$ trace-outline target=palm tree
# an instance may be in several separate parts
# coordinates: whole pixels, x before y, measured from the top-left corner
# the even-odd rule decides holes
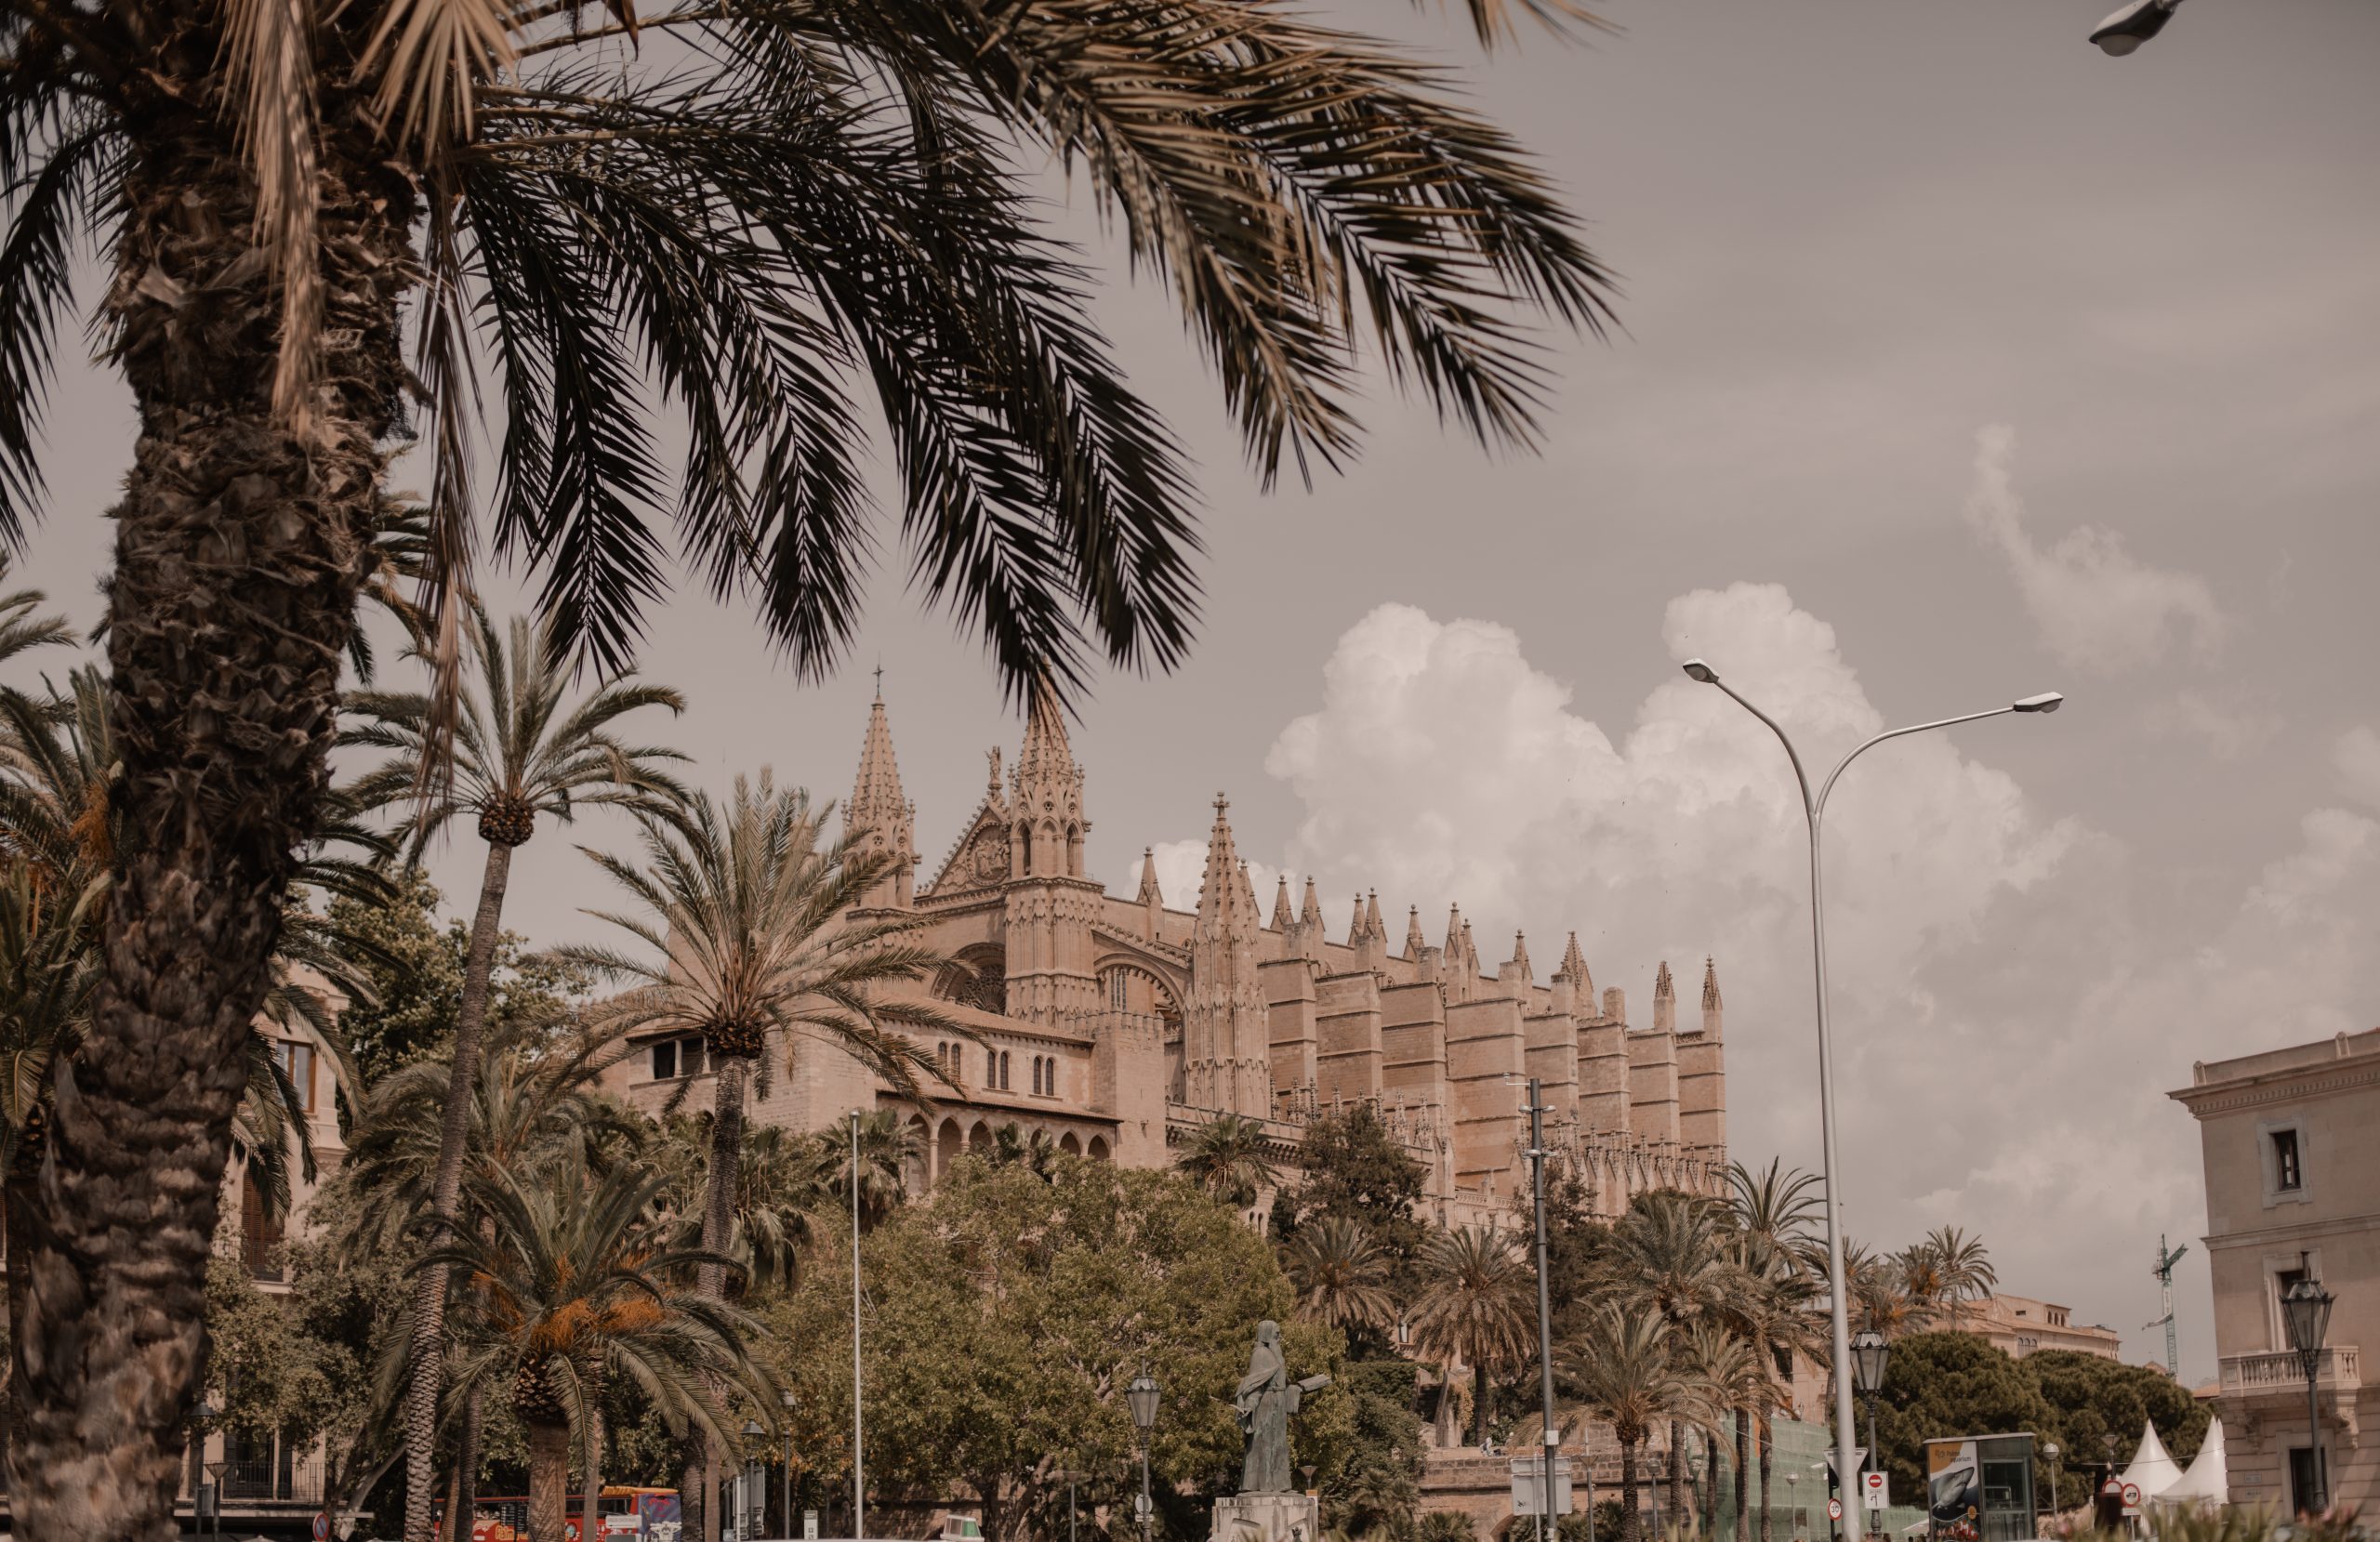
[[[669,567],[662,524],[713,593],[748,592],[805,679],[830,668],[854,634],[872,549],[867,418],[879,408],[919,587],[985,637],[1012,692],[1081,679],[1086,656],[1169,668],[1184,654],[1197,610],[1189,475],[1165,425],[1127,386],[1094,327],[1079,259],[1045,231],[1032,180],[1045,164],[1078,166],[1141,267],[1172,288],[1260,466],[1336,464],[1355,453],[1366,353],[1488,442],[1528,444],[1543,405],[1546,361],[1523,321],[1542,312],[1599,332],[1609,285],[1543,178],[1510,138],[1448,99],[1436,68],[1252,0],[994,9],[946,0],[866,0],[827,7],[739,0],[578,7],[483,0],[242,0],[212,8],[136,0],[99,8],[5,0],[0,176],[9,202],[0,285],[0,534],[13,541],[38,503],[42,390],[74,299],[72,245],[86,231],[110,270],[95,327],[144,425],[116,518],[107,626],[139,850],[126,853],[94,1020],[93,1118],[56,1150],[64,1216],[46,1239],[31,1328],[58,1352],[35,1353],[25,1505],[91,1537],[161,1532],[178,1424],[200,1362],[196,1299],[235,1095],[191,1075],[226,1061],[257,1007],[291,870],[325,788],[339,673],[393,442],[417,424],[431,452],[430,627],[450,664],[475,547],[469,467],[477,401],[502,402],[492,544],[535,565],[562,642],[620,669]],[[660,413],[686,430],[683,475],[662,466]],[[1510,27],[1502,0],[1471,0],[1483,37]],[[1575,0],[1527,0],[1559,20]]]
[[[667,1180],[620,1166],[596,1180],[561,1170],[536,1183],[502,1170],[475,1175],[473,1206],[489,1225],[463,1231],[422,1257],[420,1269],[461,1267],[478,1286],[474,1304],[456,1313],[456,1384],[465,1391],[509,1384],[511,1408],[528,1436],[530,1542],[562,1542],[565,1527],[567,1472],[573,1429],[585,1432],[596,1416],[603,1376],[626,1373],[675,1430],[692,1427],[720,1434],[708,1390],[722,1379],[747,1388],[763,1408],[774,1404],[746,1347],[758,1326],[735,1309],[672,1283],[683,1273],[719,1262],[712,1255],[668,1246],[653,1206]]]
[[[1607,1267],[1613,1285],[1624,1298],[1651,1309],[1678,1332],[1726,1311],[1740,1296],[1745,1285],[1721,1222],[1722,1211],[1710,1201],[1673,1191],[1657,1191],[1638,1196],[1614,1228]],[[1683,1512],[1683,1419],[1672,1421],[1668,1483],[1671,1512]]]
[[[1175,1165],[1208,1194],[1234,1209],[1254,1205],[1262,1191],[1277,1181],[1263,1121],[1223,1113],[1199,1127],[1186,1140]]]
[[[1931,1232],[1923,1245],[1936,1262],[1944,1299],[1949,1308],[1950,1325],[1954,1329],[1961,1325],[1966,1302],[1988,1298],[1996,1287],[1997,1275],[1981,1238],[1968,1236],[1960,1228],[1945,1225]]]
[[[1884,1264],[1897,1276],[1899,1294],[1907,1301],[1913,1326],[1929,1325],[1950,1304],[1950,1285],[1942,1257],[1929,1239],[1904,1248]]]
[[[1739,1432],[1751,1412],[1773,1406],[1775,1377],[1770,1368],[1763,1364],[1758,1345],[1727,1325],[1708,1320],[1692,1325],[1678,1343],[1681,1372],[1694,1387],[1703,1409],[1715,1421],[1731,1417]],[[1709,1528],[1714,1536],[1718,1530],[1718,1468],[1714,1448],[1706,1433],[1705,1447],[1715,1457],[1709,1465],[1711,1482]],[[1735,1463],[1739,1504],[1745,1483],[1743,1450],[1739,1443]]]
[[[1283,1263],[1296,1298],[1299,1316],[1340,1328],[1351,1336],[1378,1329],[1394,1321],[1397,1307],[1391,1290],[1395,1259],[1360,1222],[1346,1217],[1323,1216],[1300,1228],[1286,1247]]]
[[[1844,1245],[1844,1271],[1848,1283],[1847,1307],[1859,1330],[1876,1332],[1890,1339],[1924,1326],[1929,1314],[1925,1305],[1911,1295],[1910,1282],[1898,1257],[1876,1257],[1862,1245],[1846,1238]]]
[[[1506,1235],[1493,1228],[1461,1227],[1435,1233],[1425,1246],[1421,1261],[1423,1283],[1412,1326],[1417,1345],[1449,1364],[1467,1360],[1473,1370],[1474,1443],[1484,1444],[1489,1423],[1490,1366],[1523,1355],[1535,1337],[1533,1277]]]
[[[1695,1390],[1673,1355],[1670,1324],[1648,1304],[1614,1301],[1587,1315],[1580,1332],[1559,1350],[1558,1368],[1567,1386],[1593,1414],[1611,1425],[1621,1451],[1621,1542],[1639,1542],[1641,1530],[1637,1501],[1638,1450],[1658,1421],[1699,1411]]]
[[[556,956],[632,986],[594,1008],[589,1015],[609,1035],[664,1031],[702,1035],[713,1071],[712,1146],[707,1166],[701,1239],[703,1252],[721,1259],[733,1236],[747,1079],[774,1034],[791,1061],[802,1037],[819,1040],[854,1057],[907,1100],[922,1101],[921,1077],[943,1075],[930,1053],[898,1031],[905,1027],[971,1036],[924,996],[890,994],[931,980],[948,960],[913,940],[920,921],[902,913],[853,914],[891,859],[864,850],[866,828],[822,845],[823,808],[814,811],[804,790],[777,791],[765,768],[755,784],[740,777],[725,808],[697,794],[676,821],[641,820],[644,867],[604,852],[588,854],[641,905],[641,916],[592,913],[645,944],[636,956],[596,946],[565,946]],[[702,1288],[723,1299],[725,1265],[706,1265]],[[689,1496],[708,1493],[701,1481],[682,1485]]]
[[[869,1231],[898,1209],[907,1199],[906,1176],[922,1154],[917,1132],[902,1119],[897,1110],[879,1109],[861,1114],[856,1189],[860,1225]],[[825,1201],[849,1217],[855,1185],[848,1124],[818,1130],[810,1137],[812,1160]],[[1031,1160],[1035,1146],[1019,1140],[1013,1124],[1001,1127],[1012,1159]],[[1044,1135],[1036,1140],[1054,1156]]]
[[[1750,1289],[1734,1314],[1738,1329],[1753,1347],[1757,1361],[1773,1384],[1765,1406],[1747,1403],[1734,1408],[1734,1456],[1738,1480],[1734,1529],[1737,1542],[1750,1542],[1750,1459],[1756,1424],[1761,1467],[1763,1542],[1766,1542],[1769,1517],[1765,1496],[1770,1456],[1770,1416],[1783,1393],[1774,1386],[1776,1360],[1780,1349],[1789,1354],[1808,1329],[1802,1309],[1813,1275],[1823,1278],[1827,1262],[1817,1231],[1823,1215],[1823,1187],[1819,1178],[1800,1169],[1785,1170],[1774,1157],[1766,1168],[1756,1173],[1739,1161],[1729,1165],[1729,1203],[1736,1227],[1736,1262]]]
[[[801,1254],[813,1236],[816,1216],[833,1204],[815,1140],[774,1125],[747,1126],[739,1156],[728,1253],[747,1284],[792,1285]],[[664,1201],[680,1219],[679,1245],[697,1247],[704,1216],[711,1138],[708,1116],[674,1114],[665,1120],[662,1141],[654,1154],[669,1180]]]
[[[473,815],[488,850],[466,956],[449,1068],[448,1101],[430,1197],[430,1245],[438,1246],[457,1215],[471,1100],[513,852],[532,837],[539,813],[568,824],[583,806],[622,806],[643,812],[665,811],[684,797],[663,766],[687,758],[672,749],[622,744],[613,731],[628,714],[654,705],[682,713],[684,699],[674,690],[625,678],[603,683],[580,701],[570,701],[570,666],[547,628],[515,616],[503,637],[482,607],[469,607],[469,644],[480,689],[456,698],[446,785],[424,787],[432,743],[446,731],[443,701],[420,692],[359,692],[350,695],[343,745],[393,750],[394,756],[359,784],[358,797],[376,804],[423,789],[414,843],[416,855],[430,837],[463,815]],[[442,1321],[447,1282],[436,1270],[425,1270],[417,1280],[405,1413],[407,1515],[429,1513],[442,1366]]]

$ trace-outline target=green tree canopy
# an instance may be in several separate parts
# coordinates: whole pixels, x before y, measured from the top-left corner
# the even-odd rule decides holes
[[[1086,1506],[1124,1502],[1135,1439],[1123,1390],[1144,1368],[1163,1388],[1150,1458],[1167,1531],[1204,1535],[1204,1499],[1237,1482],[1242,1445],[1230,1402],[1261,1319],[1279,1321],[1290,1376],[1337,1370],[1342,1346],[1335,1330],[1292,1319],[1292,1294],[1265,1241],[1181,1176],[1059,1156],[1042,1177],[1025,1165],[962,1160],[931,1205],[899,1210],[866,1239],[867,1467],[871,1495],[942,1495],[961,1483],[983,1496],[985,1535],[996,1542],[1054,1514],[1062,1530],[1067,1467],[1092,1475],[1080,1493]],[[797,1397],[795,1444],[808,1470],[849,1470],[851,1282],[848,1245],[820,1254],[799,1290],[763,1312]],[[1295,1460],[1333,1477],[1344,1464],[1354,1428],[1351,1399],[1336,1386],[1313,1396],[1292,1427]]]
[[[1357,1221],[1396,1259],[1399,1281],[1409,1289],[1414,1269],[1430,1233],[1418,1210],[1427,1177],[1421,1166],[1392,1135],[1370,1105],[1361,1104],[1310,1124],[1301,1147],[1300,1163],[1307,1175],[1303,1184],[1276,1195],[1272,1231],[1283,1241],[1294,1235],[1298,1227],[1316,1218],[1331,1215]]]

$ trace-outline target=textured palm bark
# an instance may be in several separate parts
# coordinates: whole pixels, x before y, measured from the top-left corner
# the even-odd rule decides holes
[[[705,1251],[723,1254],[732,1240],[746,1112],[746,1089],[750,1062],[745,1055],[718,1053],[719,1040],[711,1040],[711,1062],[715,1068],[712,1137],[701,1240]],[[687,1481],[681,1487],[681,1496],[699,1495],[699,1534],[704,1542],[720,1542],[722,1518],[716,1501],[720,1455],[704,1436],[695,1433],[686,1443]],[[707,1263],[698,1270],[698,1289],[714,1300],[725,1300],[724,1267]],[[696,1517],[687,1514],[690,1535]]]
[[[1669,1466],[1667,1480],[1669,1513],[1674,1517],[1684,1517],[1686,1512],[1683,1502],[1686,1456],[1685,1432],[1682,1421],[1674,1418],[1671,1421],[1668,1460]]]
[[[468,949],[431,1198],[433,1246],[443,1241],[458,1212],[461,1179],[467,1154],[473,1093],[483,1049],[493,956],[499,931],[513,846],[498,840],[490,843]],[[443,1364],[443,1318],[449,1272],[443,1265],[424,1270],[416,1285],[404,1417],[406,1485],[405,1542],[430,1542],[435,1479],[435,1445]]]
[[[1641,1529],[1637,1500],[1638,1468],[1637,1463],[1638,1442],[1624,1438],[1621,1443],[1621,1500],[1623,1508],[1620,1542],[1640,1542]]]
[[[56,1079],[54,1124],[32,1212],[22,1317],[10,1345],[23,1392],[8,1484],[19,1533],[52,1542],[161,1542],[171,1537],[181,1436],[205,1368],[204,1280],[246,1063],[241,1048],[262,997],[298,847],[313,833],[324,791],[341,665],[403,381],[398,304],[416,278],[406,235],[416,208],[410,182],[388,167],[356,100],[335,83],[324,100],[321,259],[327,302],[322,381],[303,431],[270,413],[279,296],[249,243],[253,187],[216,101],[217,7],[165,11],[128,118],[136,144],[120,191],[126,213],[102,319],[137,407],[140,429],[119,506],[107,623],[124,828],[86,1048]]]
[[[590,1390],[583,1454],[582,1542],[597,1542],[601,1535],[600,1503],[602,1486],[602,1473],[604,1438],[602,1417],[597,1403],[601,1380],[591,1374],[587,1381]]]
[[[1773,1447],[1771,1417],[1764,1413],[1759,1417],[1757,1428],[1760,1499],[1759,1509],[1760,1519],[1759,1527],[1760,1542],[1772,1542],[1772,1468]]]
[[[456,1457],[449,1483],[449,1498],[444,1513],[451,1516],[469,1517],[475,1509],[485,1389],[477,1385],[467,1394],[463,1413],[457,1428]]]
[[[1474,1445],[1485,1447],[1489,1425],[1489,1385],[1484,1354],[1474,1354]]]
[[[536,1422],[525,1425],[529,1474],[528,1514],[528,1542],[566,1542],[570,1432],[568,1424]]]
[[[1736,1490],[1735,1500],[1735,1542],[1750,1542],[1750,1484],[1748,1481],[1750,1447],[1750,1415],[1739,1408],[1734,1417],[1734,1459]]]

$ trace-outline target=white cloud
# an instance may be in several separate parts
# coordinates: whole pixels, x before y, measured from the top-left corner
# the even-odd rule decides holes
[[[2171,701],[2151,708],[2144,715],[2146,725],[2153,731],[2199,740],[2217,760],[2237,760],[2261,750],[2278,735],[2283,724],[2278,713],[2250,704],[2228,705],[2204,692],[2184,690]]]
[[[1208,841],[1202,837],[1157,842],[1150,850],[1155,861],[1160,888],[1166,906],[1179,910],[1196,909],[1203,884]],[[1281,868],[1245,857],[1258,902],[1268,920],[1275,897],[1275,886]],[[1122,893],[1137,891],[1140,869],[1135,865],[1130,883],[1121,887]]]
[[[2358,725],[2340,736],[2334,748],[2334,762],[2342,790],[2350,797],[2366,804],[2380,806],[2380,736],[2368,726]]]
[[[2340,808],[2309,811],[2291,848],[2237,883],[2214,922],[2180,932],[2153,901],[2162,877],[2109,835],[2043,812],[2009,776],[1969,755],[2012,726],[1996,722],[1881,745],[1843,780],[1828,819],[1827,894],[1846,1198],[1855,1234],[1890,1245],[1949,1219],[1984,1231],[2009,1289],[2051,1297],[2126,1334],[2130,1359],[2158,1349],[2137,1326],[2156,1312],[2145,1259],[2159,1234],[2190,1239],[2204,1230],[2196,1127],[2163,1093],[2188,1081],[2190,1061],[2329,1035],[2375,1013],[2380,966],[2360,934],[2380,903],[2380,821]],[[1673,676],[1649,692],[1618,736],[1572,710],[1569,688],[1531,666],[1509,628],[1387,604],[1346,631],[1325,666],[1322,707],[1284,728],[1266,763],[1303,805],[1288,856],[1335,893],[1378,885],[1385,910],[1418,903],[1431,924],[1459,899],[1491,963],[1525,924],[1540,978],[1575,925],[1600,984],[1622,984],[1641,1022],[1655,962],[1667,957],[1690,989],[1692,960],[1714,953],[1727,995],[1732,1143],[1739,1153],[1817,1165],[1804,821],[1782,750],[1761,725],[1715,691]],[[1662,635],[1673,657],[1700,654],[1787,726],[1815,776],[1884,722],[1828,627],[1772,585],[1682,595],[1667,608]],[[2338,741],[2338,771],[2347,787],[2380,804],[2380,736],[2360,729]],[[2201,1285],[2184,1292],[2186,1371],[2211,1357]]]
[[[2155,662],[2164,654],[2170,634],[2179,630],[2202,656],[2218,648],[2228,624],[2203,577],[2144,565],[2129,554],[2120,535],[2101,526],[2080,525],[2044,550],[2023,526],[2023,507],[2009,476],[2015,431],[2003,424],[1978,430],[1975,477],[1965,511],[1973,529],[2007,560],[2026,604],[2052,652],[2070,666],[2113,676]]]

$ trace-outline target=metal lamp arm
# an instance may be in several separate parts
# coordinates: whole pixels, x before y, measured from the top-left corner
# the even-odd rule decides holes
[[[1857,746],[1839,762],[1824,783],[1812,808],[1813,818],[1821,817],[1828,798],[1837,780],[1856,758],[1869,749],[1889,740],[1932,730],[2013,713],[2016,708],[2003,705],[1995,708],[1891,730],[1874,736]],[[1769,720],[1748,703],[1743,703],[1747,707],[1762,717],[1764,721]],[[1799,778],[1800,768],[1797,760],[1794,768]],[[1806,799],[1807,790],[1805,781],[1803,788]],[[1773,731],[1777,726],[1770,722]]]
[[[1736,692],[1722,679],[1714,676],[1707,682],[1715,686],[1768,727],[1786,750],[1794,771],[1806,812],[1814,821],[1818,805],[1812,801],[1807,779],[1794,745],[1779,724],[1758,706]],[[1835,775],[1841,774],[1838,766]]]

